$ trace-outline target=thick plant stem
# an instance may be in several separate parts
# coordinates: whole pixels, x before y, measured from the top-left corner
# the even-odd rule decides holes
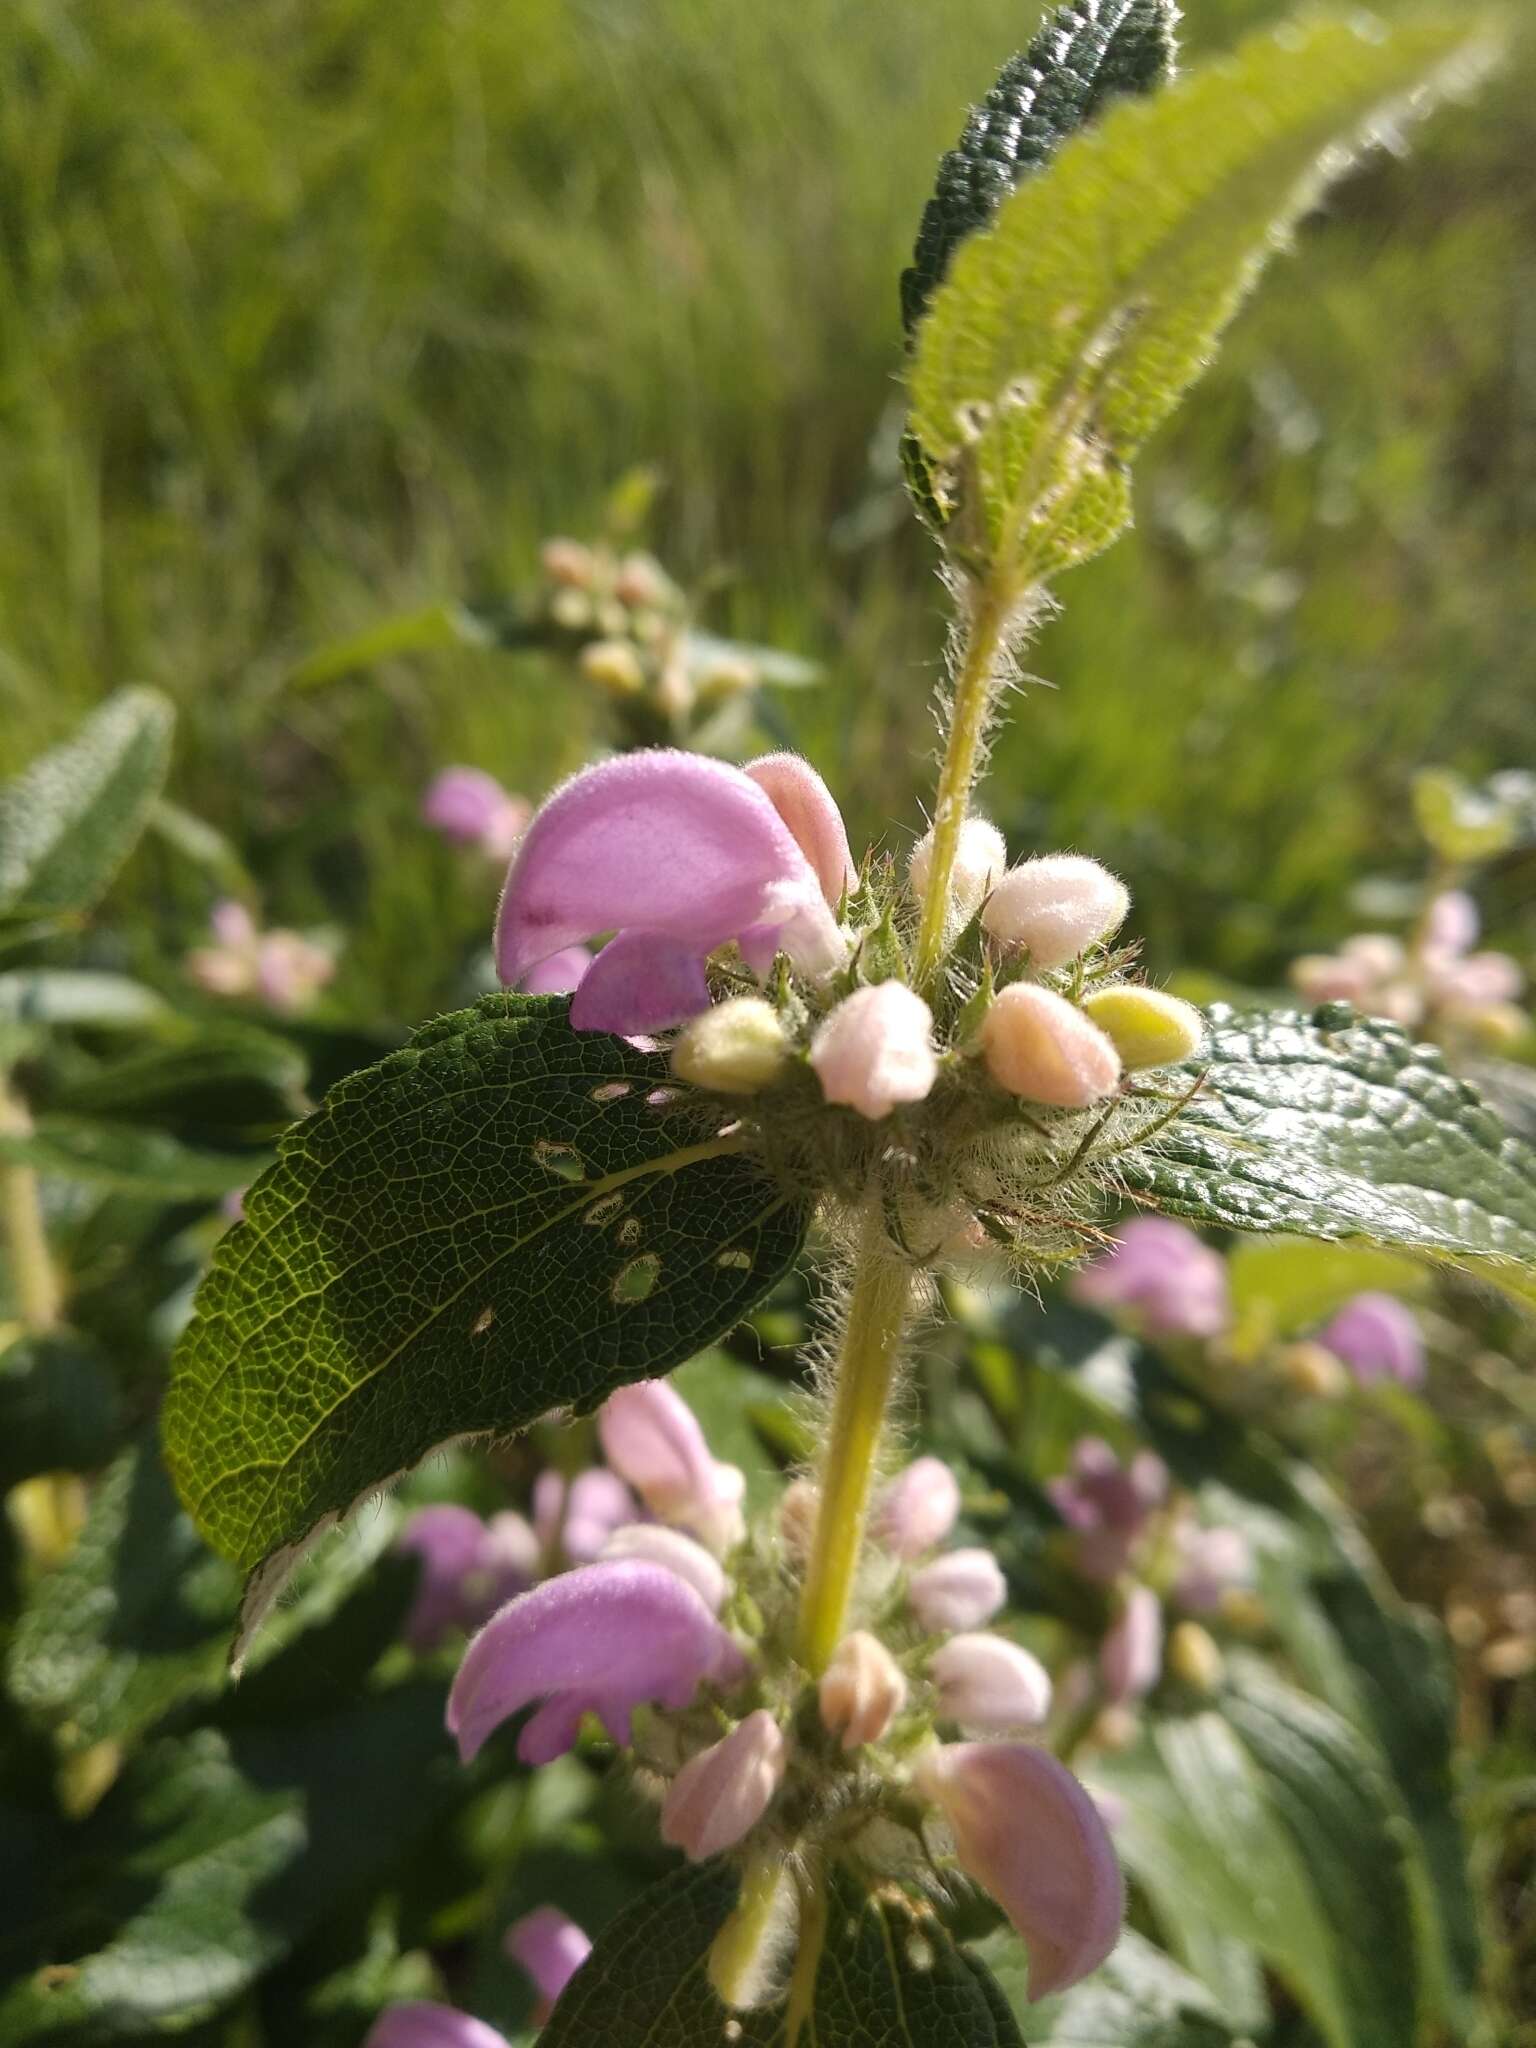
[[[933,813],[933,847],[922,911],[917,950],[916,979],[920,989],[931,982],[943,955],[950,896],[951,876],[977,770],[1010,608],[995,589],[984,589],[977,598],[955,684],[944,757]]]
[[[911,1269],[895,1255],[886,1237],[878,1197],[870,1197],[866,1207],[850,1302],[839,1355],[830,1436],[820,1475],[821,1496],[800,1611],[797,1651],[800,1662],[816,1677],[824,1671],[844,1633],[863,1537],[875,1465],[911,1298]]]
[[[56,1329],[63,1320],[63,1295],[44,1230],[37,1175],[31,1167],[19,1162],[0,1162],[0,1211],[18,1319],[30,1333]],[[17,1137],[30,1134],[31,1120],[24,1105],[0,1079],[0,1132]]]

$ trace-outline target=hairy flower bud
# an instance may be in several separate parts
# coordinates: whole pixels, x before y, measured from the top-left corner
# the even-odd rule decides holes
[[[821,1721],[829,1732],[840,1735],[844,1751],[881,1740],[907,1699],[907,1683],[889,1651],[873,1634],[856,1630],[841,1641],[821,1679],[818,1696]]]
[[[674,1778],[663,1803],[660,1834],[669,1845],[679,1848],[692,1862],[702,1862],[739,1843],[762,1818],[781,1784],[786,1764],[786,1742],[772,1714],[762,1708],[745,1717],[726,1737],[692,1758]]]
[[[632,697],[644,691],[646,680],[644,666],[632,643],[620,637],[591,641],[581,651],[579,663],[586,678],[616,698]]]
[[[884,1491],[877,1505],[871,1528],[875,1539],[900,1558],[912,1561],[937,1546],[952,1529],[960,1511],[960,1488],[953,1472],[938,1458],[926,1455],[907,1466]]]
[[[1100,864],[1086,856],[1055,854],[1029,859],[1007,872],[994,888],[983,914],[983,927],[1000,942],[1028,948],[1032,966],[1047,970],[1066,965],[1091,943],[1117,930],[1128,913],[1130,898],[1124,884]]]
[[[1219,1688],[1225,1678],[1225,1661],[1218,1646],[1207,1630],[1197,1622],[1183,1621],[1175,1627],[1169,1638],[1166,1661],[1169,1670],[1179,1681],[1198,1693],[1211,1694]]]
[[[1324,1346],[1316,1342],[1297,1342],[1283,1347],[1278,1356],[1279,1367],[1286,1382],[1295,1392],[1309,1398],[1331,1399],[1343,1394],[1348,1384],[1348,1376],[1342,1362]]]
[[[1153,1068],[1177,1063],[1195,1056],[1204,1042],[1204,1019],[1193,1005],[1163,991],[1125,982],[1090,992],[1083,998],[1083,1009],[1092,1021],[1111,1039],[1125,1069]]]
[[[955,1635],[935,1653],[928,1666],[938,1691],[938,1714],[974,1733],[1006,1733],[1040,1725],[1050,1713],[1053,1686],[1045,1668],[1030,1652],[1000,1636],[981,1632]]]
[[[1119,1614],[1100,1645],[1099,1670],[1105,1693],[1112,1704],[1121,1705],[1140,1698],[1152,1689],[1161,1674],[1163,1657],[1163,1621],[1161,1604],[1149,1587],[1132,1587]]]
[[[890,981],[855,990],[822,1021],[813,1037],[809,1057],[828,1103],[846,1104],[873,1121],[886,1117],[898,1104],[921,1101],[929,1094],[939,1070],[932,1038],[932,1013],[921,997],[901,983]]]
[[[1001,1610],[1007,1598],[1007,1584],[996,1557],[985,1548],[961,1548],[940,1556],[911,1575],[908,1590],[908,1603],[921,1626],[931,1633],[978,1628]]]
[[[1110,1039],[1073,1004],[1055,992],[1033,984],[1014,983],[1003,990],[988,1009],[981,1030],[982,1055],[991,1077],[1005,1090],[1024,1099],[1064,1108],[1083,1108],[1114,1093],[1120,1079],[1121,1061]]]
[[[790,1556],[801,1563],[808,1559],[813,1545],[815,1528],[821,1500],[820,1489],[808,1478],[796,1478],[786,1488],[779,1502],[778,1515],[779,1534]]]
[[[968,924],[1007,869],[1007,848],[1002,834],[989,820],[970,814],[961,825],[956,854],[950,877],[946,928],[955,933]],[[928,888],[935,834],[931,827],[915,844],[909,860],[909,883],[914,896],[921,902]]]
[[[789,1054],[788,1039],[775,1008],[761,997],[732,997],[700,1013],[684,1028],[674,1046],[671,1062],[674,1074],[692,1085],[731,1095],[755,1095],[780,1074]]]
[[[1242,1530],[1226,1525],[1202,1526],[1186,1520],[1179,1524],[1175,1537],[1180,1569],[1172,1590],[1174,1603],[1193,1612],[1210,1612],[1219,1607],[1228,1588],[1251,1582],[1255,1568],[1251,1545]]]

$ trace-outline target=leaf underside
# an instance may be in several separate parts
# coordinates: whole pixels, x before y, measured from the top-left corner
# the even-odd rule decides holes
[[[664,1372],[730,1329],[794,1260],[809,1214],[719,1133],[718,1118],[670,1080],[665,1059],[606,1035],[571,1032],[565,999],[494,996],[422,1029],[405,1049],[343,1082],[280,1143],[278,1162],[249,1193],[245,1220],[222,1241],[175,1359],[163,1423],[167,1457],[180,1494],[209,1542],[247,1569],[304,1541],[317,1527],[457,1435],[519,1430],[552,1409],[590,1410],[618,1385]]]

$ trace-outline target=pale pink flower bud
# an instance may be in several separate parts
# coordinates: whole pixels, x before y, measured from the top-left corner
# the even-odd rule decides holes
[[[599,1415],[599,1433],[608,1463],[636,1489],[649,1508],[662,1519],[691,1530],[713,1550],[724,1552],[740,1540],[744,1526],[741,1505],[746,1482],[740,1468],[714,1460],[693,1411],[665,1381],[651,1379],[622,1388],[609,1398]]]
[[[677,594],[675,586],[657,561],[650,554],[635,552],[625,556],[619,565],[614,584],[614,593],[625,605],[646,608],[656,608],[664,605]]]
[[[968,815],[961,826],[955,860],[951,871],[947,927],[956,933],[966,926],[1007,870],[1007,846],[999,829],[983,817]],[[914,846],[909,862],[909,881],[914,896],[923,901],[929,883],[935,834],[931,827]]]
[[[1023,1940],[1029,1955],[1029,1996],[1032,2001],[1068,1987],[1100,1966],[1117,1942],[1124,1911],[1123,1881],[1105,1823],[1092,1797],[1067,1768],[1041,1748],[1015,1741],[937,1745],[921,1757],[913,1774],[916,1788],[940,1808],[953,1833],[957,1861],[999,1904]]]
[[[1190,1612],[1209,1612],[1217,1609],[1229,1587],[1251,1583],[1255,1565],[1251,1545],[1241,1529],[1225,1525],[1206,1527],[1187,1521],[1180,1523],[1176,1535],[1180,1571],[1172,1590],[1173,1601]]]
[[[1121,1075],[1121,1060],[1110,1038],[1066,998],[1039,985],[1016,983],[1003,989],[988,1010],[980,1032],[984,1061],[993,1079],[1010,1093],[1035,1102],[1066,1108],[1083,1108],[1114,1093]]]
[[[210,928],[217,945],[231,949],[243,949],[253,947],[258,937],[258,931],[253,915],[246,905],[234,899],[224,899],[216,903],[210,915]]]
[[[503,1938],[503,1950],[525,1970],[540,1996],[538,2023],[542,2025],[568,1983],[590,1954],[592,1943],[583,1930],[560,1909],[547,1905],[535,1909],[510,1925]]]
[[[1362,961],[1326,954],[1299,955],[1290,965],[1289,976],[1293,986],[1309,1001],[1317,1003],[1344,1001],[1363,1006],[1372,988],[1372,979]]]
[[[763,1817],[783,1780],[786,1763],[786,1741],[771,1713],[761,1708],[745,1718],[725,1738],[692,1758],[674,1778],[663,1803],[660,1828],[663,1839],[693,1862],[703,1862],[740,1842]]]
[[[1524,976],[1514,959],[1504,953],[1485,951],[1464,958],[1440,970],[1434,977],[1434,993],[1438,1001],[1458,1007],[1477,1008],[1514,1001],[1524,988]]]
[[[779,1532],[786,1548],[792,1557],[802,1562],[810,1556],[821,1499],[820,1490],[811,1480],[799,1478],[792,1481],[785,1490],[779,1504],[778,1517]]]
[[[983,927],[1002,943],[1028,947],[1032,966],[1047,970],[1066,965],[1091,943],[1116,931],[1128,913],[1130,898],[1125,885],[1098,862],[1081,855],[1053,854],[1025,861],[1005,874],[994,888],[983,915]]]
[[[429,784],[421,800],[422,820],[455,844],[478,847],[491,858],[508,859],[532,812],[527,800],[509,793],[493,776],[475,767],[453,766],[441,771]]]
[[[890,1653],[874,1635],[858,1630],[842,1639],[820,1681],[818,1695],[821,1720],[829,1732],[840,1735],[844,1751],[881,1740],[906,1702],[908,1685]]]
[[[1050,1713],[1052,1694],[1051,1678],[1039,1660],[1020,1646],[994,1634],[981,1632],[956,1634],[934,1654],[928,1666],[938,1692],[938,1715],[976,1733],[1007,1733],[1041,1725]]]
[[[335,961],[329,951],[293,931],[273,930],[260,938],[257,949],[256,984],[258,993],[272,1008],[291,1013],[303,1010],[335,975]]]
[[[1464,890],[1449,890],[1438,893],[1429,904],[1424,919],[1424,949],[1443,956],[1457,956],[1467,953],[1476,942],[1480,929],[1480,916],[1474,900]]]
[[[551,581],[576,588],[586,589],[592,583],[596,565],[593,550],[581,542],[565,537],[552,537],[541,545],[539,560],[544,573]]]
[[[1105,1692],[1112,1704],[1121,1705],[1144,1696],[1157,1682],[1162,1670],[1163,1646],[1163,1614],[1158,1597],[1144,1586],[1132,1587],[1119,1614],[1100,1645],[1100,1675]]]
[[[872,1535],[897,1557],[911,1561],[936,1547],[952,1530],[960,1512],[961,1496],[958,1481],[949,1467],[936,1457],[926,1455],[909,1464],[882,1493],[873,1516]]]
[[[652,1523],[630,1523],[614,1531],[605,1544],[601,1554],[604,1559],[636,1558],[659,1564],[677,1575],[696,1590],[711,1612],[718,1615],[730,1586],[720,1562],[703,1545],[681,1531]]]
[[[816,875],[826,902],[834,909],[858,881],[842,815],[824,780],[806,760],[796,754],[784,752],[763,756],[745,764],[744,772],[761,788],[775,808]]]
[[[823,1020],[813,1037],[809,1057],[828,1103],[847,1104],[872,1121],[886,1117],[897,1105],[926,1099],[938,1075],[938,1061],[932,1038],[932,1013],[924,1000],[902,983],[890,981],[856,990]]]
[[[1389,935],[1377,933],[1363,933],[1346,940],[1341,950],[1343,959],[1359,964],[1372,983],[1385,983],[1401,972],[1405,964],[1405,949],[1399,940]]]
[[[908,1603],[921,1626],[931,1634],[979,1627],[999,1612],[1007,1600],[1007,1584],[996,1557],[985,1548],[963,1548],[942,1555],[912,1574],[908,1589]]]

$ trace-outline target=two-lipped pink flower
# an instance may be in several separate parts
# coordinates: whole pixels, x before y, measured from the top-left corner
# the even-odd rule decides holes
[[[533,1487],[533,1523],[542,1554],[551,1565],[563,1562],[574,1565],[591,1563],[601,1555],[614,1531],[640,1518],[640,1507],[621,1477],[604,1467],[590,1467],[568,1477],[549,1467],[538,1475]]]
[[[1124,1882],[1106,1826],[1093,1799],[1069,1770],[1045,1750],[1023,1742],[999,1741],[938,1745],[922,1754],[913,1774],[917,1789],[938,1806],[952,1832],[957,1863],[997,1901],[1023,1940],[1029,1955],[1029,1997],[1034,2000],[1065,1988],[1100,1966],[1117,1942],[1124,1913]]]
[[[1078,1569],[1087,1577],[1106,1584],[1125,1570],[1152,1515],[1166,1498],[1169,1483],[1166,1465],[1154,1452],[1142,1450],[1123,1466],[1110,1446],[1098,1437],[1085,1437],[1075,1444],[1069,1474],[1048,1482],[1046,1492],[1067,1526],[1074,1532],[1074,1556]]]
[[[1189,1228],[1168,1218],[1142,1215],[1124,1224],[1114,1250],[1077,1271],[1071,1287],[1076,1299],[1104,1310],[1131,1310],[1150,1335],[1212,1338],[1227,1327],[1230,1311],[1226,1263]]]
[[[282,928],[261,930],[246,905],[228,898],[216,904],[210,918],[211,944],[191,951],[186,962],[190,978],[208,993],[231,998],[255,998],[273,1010],[293,1014],[305,1010],[336,973],[332,951],[298,932]]]
[[[604,1405],[597,1422],[604,1453],[611,1467],[634,1488],[650,1511],[664,1521],[689,1530],[714,1551],[725,1552],[740,1540],[744,1525],[742,1507],[746,1479],[740,1468],[714,1459],[694,1413],[667,1382],[650,1379],[617,1390]]]
[[[498,972],[506,985],[519,985],[549,956],[607,932],[613,933],[579,983],[570,1012],[574,1028],[637,1035],[678,1025],[708,1007],[707,958],[733,941],[751,972],[765,974],[779,951],[811,978],[827,977],[845,958],[846,947],[833,909],[853,871],[837,807],[814,770],[794,756],[772,756],[746,770],[675,749],[633,752],[586,769],[559,788],[537,811],[512,862],[498,915],[495,943]]]
[[[478,849],[490,859],[509,860],[532,814],[528,800],[505,789],[495,777],[476,767],[455,765],[438,772],[422,796],[421,815],[424,822],[454,844]]]
[[[675,1573],[650,1561],[618,1560],[584,1566],[549,1580],[505,1605],[471,1642],[451,1688],[446,1722],[466,1763],[474,1757],[497,1726],[528,1707],[537,1707],[518,1738],[518,1755],[528,1764],[547,1763],[574,1746],[584,1714],[595,1714],[616,1744],[629,1745],[633,1708],[646,1702],[677,1711],[689,1706],[702,1685],[729,1687],[746,1674],[746,1658],[697,1592]]]
[[[465,1506],[444,1502],[423,1507],[410,1516],[397,1539],[396,1550],[419,1560],[419,1578],[404,1630],[407,1642],[415,1649],[428,1652],[453,1631],[476,1627],[504,1602],[531,1584],[538,1572],[541,1548],[536,1534],[523,1517],[509,1510],[485,1520]]]
[[[1370,1385],[1386,1380],[1415,1388],[1423,1383],[1427,1370],[1424,1338],[1412,1311],[1392,1295],[1371,1291],[1351,1298],[1317,1334],[1317,1341],[1349,1368],[1359,1385]]]

